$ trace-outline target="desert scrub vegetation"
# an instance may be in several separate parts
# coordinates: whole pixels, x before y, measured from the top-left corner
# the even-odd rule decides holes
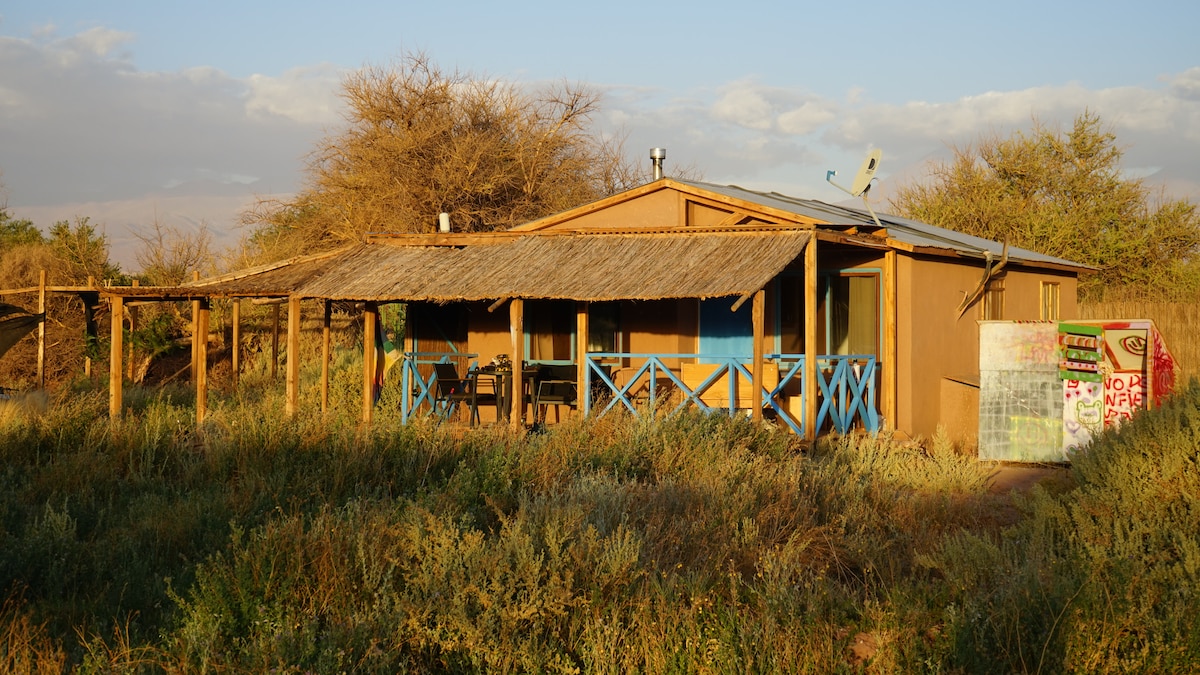
[[[616,416],[564,423],[538,435],[422,423],[400,426],[386,395],[372,428],[362,429],[351,416],[305,412],[286,419],[277,393],[250,373],[241,392],[213,398],[206,424],[197,430],[187,390],[131,390],[124,420],[109,422],[104,393],[77,389],[36,410],[0,414],[0,668],[28,672],[697,672],[1181,672],[1200,664],[1200,628],[1192,610],[1200,561],[1196,429],[1200,428],[1200,386],[1105,436],[1071,468],[1070,478],[1018,499],[1015,521],[996,517],[1004,497],[988,492],[991,467],[959,455],[944,440],[902,444],[887,437],[849,436],[802,448],[793,436],[743,419],[695,413],[654,420]]]

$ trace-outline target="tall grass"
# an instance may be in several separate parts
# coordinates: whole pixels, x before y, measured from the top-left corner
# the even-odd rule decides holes
[[[209,419],[197,430],[188,390],[129,391],[125,419],[109,422],[104,392],[77,392],[35,412],[0,416],[0,589],[9,599],[0,613],[1,657],[31,672],[788,672],[961,672],[1169,670],[1197,661],[1200,629],[1186,614],[1197,572],[1195,439],[1179,431],[1200,428],[1200,389],[1193,387],[1175,406],[1148,412],[1106,439],[1072,468],[1074,480],[1055,494],[1040,489],[1021,503],[1023,518],[1012,528],[995,514],[1005,497],[989,492],[989,469],[938,441],[919,447],[880,437],[846,437],[807,447],[770,426],[698,412],[656,420],[620,417],[568,422],[533,436],[498,428],[464,429],[423,420],[403,427],[386,395],[371,429],[358,425],[355,404],[325,418],[309,406],[286,419],[279,390],[255,365],[243,380],[244,391],[212,396]],[[350,363],[334,384],[335,394],[356,401],[357,378]]]

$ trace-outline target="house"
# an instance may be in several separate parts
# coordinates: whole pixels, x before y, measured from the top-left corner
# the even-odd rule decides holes
[[[409,321],[402,368],[407,413],[415,413],[434,396],[427,362],[452,360],[464,369],[506,355],[512,363],[575,364],[581,408],[587,414],[695,405],[770,417],[810,438],[824,432],[889,427],[910,435],[932,435],[941,424],[965,441],[973,436],[972,395],[978,401],[980,320],[1074,318],[1078,275],[1089,268],[1069,261],[870,211],[703,182],[663,178],[619,194],[502,232],[380,235],[345,249],[204,280],[173,291],[180,297],[286,297],[298,315],[300,299],[362,302],[371,335],[378,303],[406,302]],[[523,397],[510,395],[489,414],[519,422],[529,403]],[[364,381],[364,417],[369,419],[375,350],[367,348]]]

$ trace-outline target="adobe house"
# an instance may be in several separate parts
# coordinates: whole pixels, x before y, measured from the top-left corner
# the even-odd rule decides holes
[[[363,302],[368,335],[375,334],[378,304],[406,302],[409,320],[401,369],[407,412],[417,412],[434,394],[427,363],[450,360],[464,370],[505,355],[511,363],[574,364],[584,413],[698,405],[770,417],[809,438],[828,431],[892,428],[909,435],[931,435],[943,423],[955,438],[974,442],[979,374],[979,320],[1074,319],[1079,264],[909,220],[783,195],[665,177],[625,192],[502,232],[380,235],[344,249],[200,281],[171,291],[175,298],[272,297],[289,299],[289,327],[297,331],[300,299]],[[516,425],[527,413],[528,401],[510,393],[528,386],[519,370],[503,403],[480,413],[486,419],[506,416]],[[377,356],[375,345],[364,345],[364,418],[369,420]],[[149,294],[149,289],[109,289],[120,295]],[[289,407],[295,401],[289,371]]]

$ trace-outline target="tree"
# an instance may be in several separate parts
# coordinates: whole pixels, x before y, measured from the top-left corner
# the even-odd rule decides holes
[[[108,280],[123,282],[119,266],[109,261],[109,244],[106,236],[96,232],[88,217],[76,217],[73,225],[67,221],[58,221],[51,228],[47,242],[57,263],[58,272],[55,276],[65,282],[80,284],[92,278],[98,283]]]
[[[637,172],[620,157],[620,144],[589,133],[588,125],[599,104],[598,94],[567,84],[528,93],[517,86],[458,73],[444,73],[422,54],[405,56],[394,68],[368,67],[347,77],[341,93],[349,108],[347,129],[322,141],[309,157],[307,186],[291,201],[260,203],[244,220],[257,228],[250,240],[251,248],[274,250],[277,257],[326,248],[361,238],[368,232],[432,232],[440,212],[448,212],[456,231],[477,231],[509,227],[585,203],[633,185]]]
[[[1181,291],[1195,283],[1200,250],[1200,224],[1193,204],[1153,195],[1141,180],[1123,177],[1119,166],[1122,155],[1115,138],[1096,114],[1086,111],[1075,119],[1070,133],[1062,134],[1035,121],[1030,135],[1019,132],[1006,139],[990,135],[965,148],[955,148],[953,160],[933,165],[929,182],[904,186],[889,203],[898,214],[947,228],[1091,265],[1100,271],[1081,278],[1080,291],[1086,297],[1107,288],[1123,287]]]
[[[156,219],[151,228],[144,232],[137,231],[133,234],[141,243],[134,256],[141,269],[141,276],[149,285],[166,286],[178,285],[188,280],[193,272],[200,271],[203,266],[211,264],[212,235],[205,223],[193,232],[186,232],[179,228],[162,224]]]
[[[0,250],[12,249],[19,246],[44,243],[44,238],[40,230],[28,219],[13,219],[5,208],[0,208]]]

